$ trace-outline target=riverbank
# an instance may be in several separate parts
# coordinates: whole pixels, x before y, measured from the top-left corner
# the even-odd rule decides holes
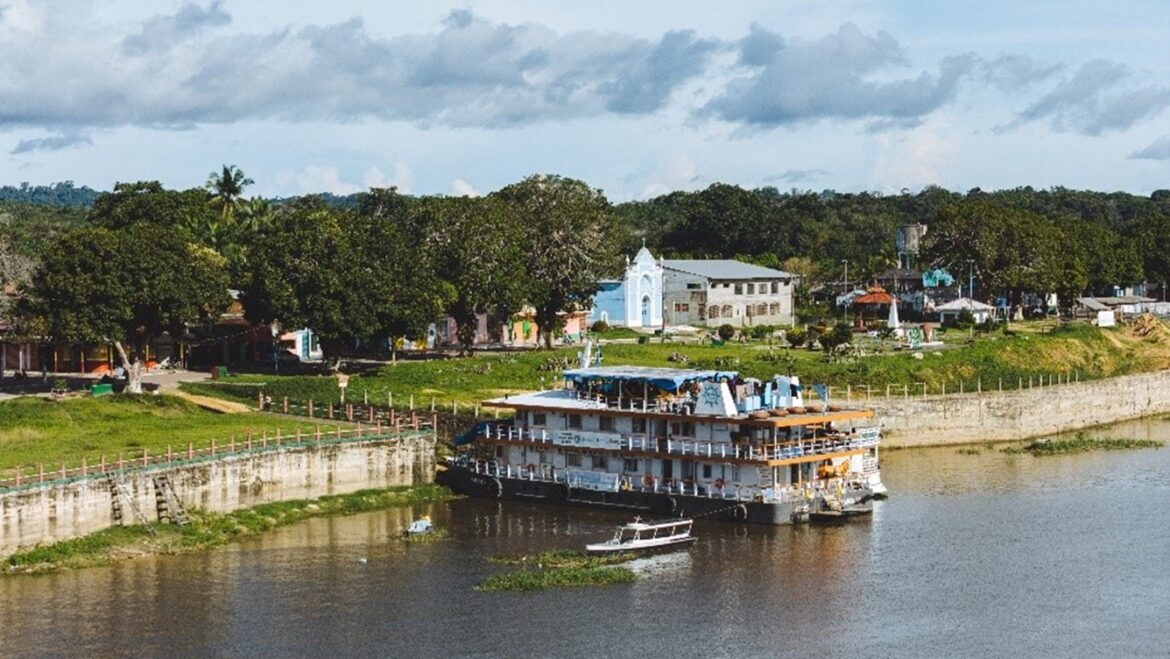
[[[381,490],[362,490],[354,493],[263,504],[252,508],[222,514],[192,510],[190,523],[183,526],[164,524],[117,526],[84,536],[16,553],[4,559],[3,574],[31,574],[104,565],[115,561],[151,555],[176,554],[209,549],[261,534],[275,528],[299,522],[314,517],[338,514],[344,515],[402,506],[437,502],[457,497],[448,488],[431,483],[410,487],[398,487]]]

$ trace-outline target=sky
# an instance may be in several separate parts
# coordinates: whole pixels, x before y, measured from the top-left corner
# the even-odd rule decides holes
[[[662,2],[515,0],[399,2],[344,0],[165,2],[0,0],[0,184],[72,182],[105,191],[119,181],[158,180],[173,188],[199,187],[223,164],[236,165],[255,181],[246,194],[272,197],[320,192],[349,193],[388,185],[410,194],[479,195],[542,172],[582,179],[616,203],[724,183],[756,188],[895,193],[937,185],[952,190],[1063,187],[1147,194],[1170,185],[1170,4],[1162,1],[970,1]]]

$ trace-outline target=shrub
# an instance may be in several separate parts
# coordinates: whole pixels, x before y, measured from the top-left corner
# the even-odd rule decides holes
[[[958,329],[969,329],[976,323],[972,312],[968,309],[962,309],[952,324],[952,325]]]
[[[752,339],[760,340],[771,336],[776,329],[773,325],[758,325],[753,327],[749,330],[749,334]]]
[[[839,345],[845,344],[850,342],[852,338],[852,331],[850,326],[846,323],[838,323],[822,335],[820,339],[821,346],[825,351],[829,351]]]
[[[730,324],[724,324],[719,326],[717,332],[720,339],[726,341],[730,340],[734,337],[736,332],[735,327]]]
[[[610,328],[609,324],[604,320],[598,320],[591,325],[591,331],[595,333],[602,333],[606,331]]]
[[[802,346],[805,342],[808,334],[803,328],[794,327],[786,331],[786,339],[791,346],[796,347]]]
[[[646,335],[643,335],[638,337],[637,342],[639,344],[648,344],[650,339],[650,337]]]

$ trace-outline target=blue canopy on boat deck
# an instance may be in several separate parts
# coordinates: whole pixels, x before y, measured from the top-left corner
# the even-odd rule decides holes
[[[573,369],[564,372],[565,379],[578,384],[586,384],[594,382],[644,383],[669,392],[677,393],[687,384],[697,381],[717,381],[722,378],[733,379],[739,375],[737,371],[689,370],[655,367],[622,366]]]

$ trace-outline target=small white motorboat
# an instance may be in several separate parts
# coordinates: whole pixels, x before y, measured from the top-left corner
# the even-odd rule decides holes
[[[409,535],[417,535],[432,532],[433,526],[430,517],[425,515],[411,522],[407,529],[406,534]]]
[[[619,527],[612,538],[606,542],[585,545],[589,554],[600,554],[655,550],[685,545],[696,540],[691,535],[693,519],[685,519],[647,523],[636,517],[634,522]]]

